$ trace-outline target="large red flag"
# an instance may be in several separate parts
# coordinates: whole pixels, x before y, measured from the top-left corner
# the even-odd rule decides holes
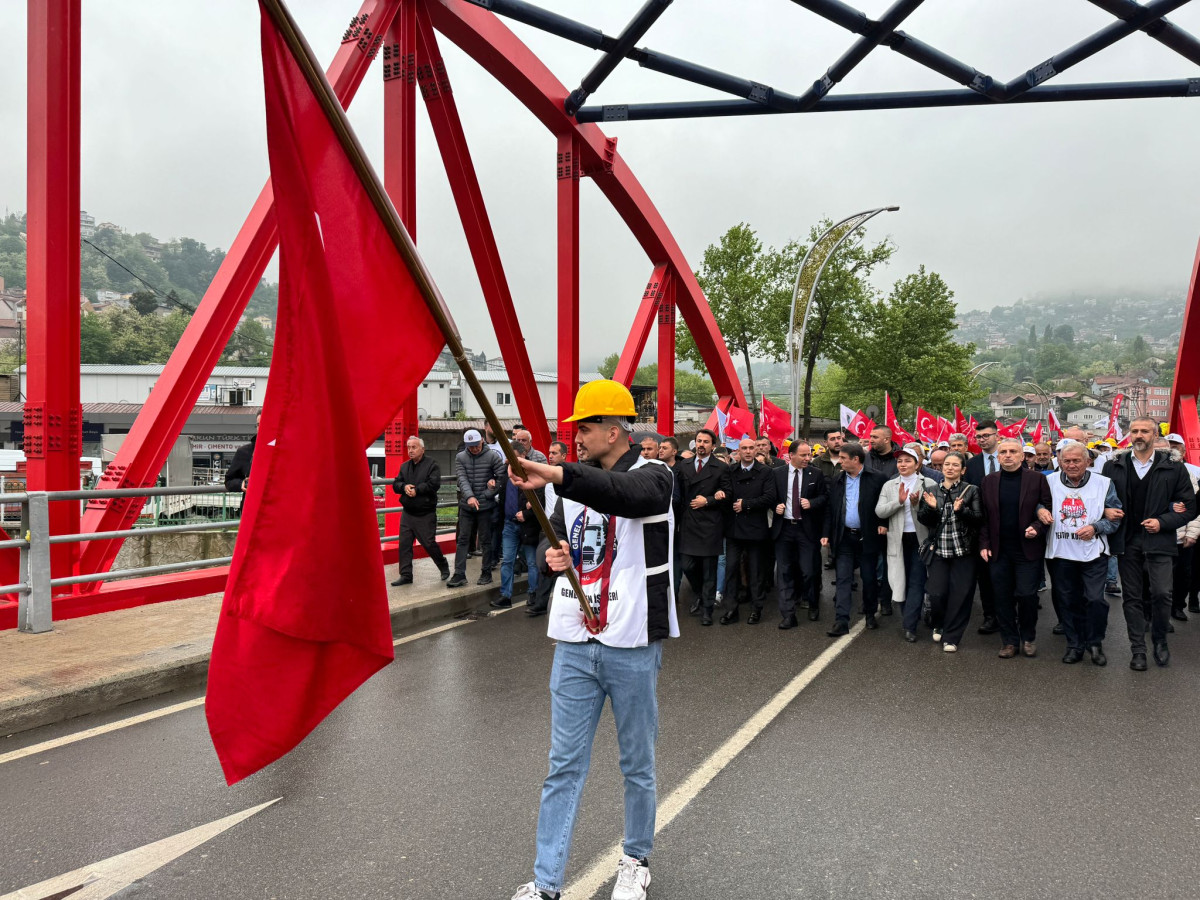
[[[443,336],[299,68],[265,11],[262,26],[268,148],[281,255],[279,306],[270,381],[238,537],[209,668],[206,719],[227,781],[234,783],[286,754],[349,694],[394,657],[375,508],[364,453],[429,370],[443,344]],[[379,340],[380,323],[403,322],[402,340]],[[320,486],[298,487],[297,476],[319,473]]]
[[[911,434],[901,426],[896,416],[890,400],[890,395],[885,391],[885,424],[890,428],[893,433],[893,439],[902,446],[915,440],[912,434]]]
[[[725,434],[728,439],[740,440],[746,437],[755,438],[753,415],[749,410],[731,405],[727,412],[727,419],[725,425]]]
[[[943,417],[939,416],[937,422],[937,442],[948,441],[950,434],[953,433],[953,427],[949,421]]]
[[[1043,442],[1043,423],[1039,420],[1037,426],[1030,439],[1031,443],[1036,446],[1038,444]]]
[[[955,405],[955,424],[954,422],[955,433],[960,433],[969,437],[971,436],[971,429],[970,422],[963,412]]]
[[[861,410],[857,410],[854,415],[846,427],[860,442],[868,440],[871,432],[876,426],[875,422],[867,416]]]
[[[1117,393],[1114,397],[1110,413],[1108,429],[1104,439],[1107,440],[1116,436],[1119,426],[1119,417],[1122,404],[1124,397],[1124,393]]]
[[[1053,435],[1060,439],[1063,437],[1063,430],[1060,422],[1054,410],[1049,408],[1047,417],[1049,429]]]
[[[776,448],[780,447],[782,442],[792,432],[792,423],[790,414],[773,403],[763,394],[760,408],[759,433],[770,440]]]
[[[997,431],[998,437],[1005,439],[1010,438],[1023,439],[1023,434],[1026,427],[1028,416],[1021,420],[1002,427],[998,427]]]
[[[926,444],[938,441],[939,427],[939,420],[931,414],[919,407],[918,406],[916,418],[916,430],[918,439]]]

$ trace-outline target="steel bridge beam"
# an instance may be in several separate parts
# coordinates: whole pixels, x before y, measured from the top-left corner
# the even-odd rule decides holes
[[[626,55],[666,10],[673,0],[646,0],[643,6],[617,37],[614,46],[601,57],[583,79],[579,87],[572,91],[564,103],[564,108],[567,115],[573,115],[591,94],[595,92]]]
[[[147,487],[157,477],[198,396],[234,330],[278,243],[271,186],[268,180],[228,252],[120,450],[100,480],[100,488]],[[359,13],[352,19],[327,74],[342,104],[349,106],[399,7],[399,0],[364,0]],[[120,530],[130,527],[140,512],[140,503],[122,500],[89,503],[80,530],[92,532]],[[108,569],[120,548],[121,540],[93,541],[83,545],[79,566],[80,574],[90,574]],[[79,589],[99,590],[99,583]],[[31,0],[31,6],[38,6],[41,0]]]
[[[568,459],[576,459],[574,444],[576,424],[565,420],[573,414],[573,401],[578,388],[580,372],[579,331],[580,324],[579,295],[580,234],[579,229],[579,183],[581,175],[579,142],[572,133],[563,133],[557,139],[556,174],[556,192],[557,342],[557,439],[566,443],[568,448]]]
[[[669,266],[664,263],[655,266],[640,303],[612,379],[619,382],[627,387],[631,386],[641,359],[651,330],[657,318],[661,298],[670,278]]]
[[[82,448],[82,417],[79,394],[80,334],[80,242],[81,0],[28,0],[28,81],[27,362],[24,445],[30,490],[76,490],[80,482],[79,460]],[[53,533],[67,534],[79,532],[79,505],[59,502],[50,506],[50,528]],[[77,545],[65,544],[52,547],[52,573],[57,577],[72,575]]]
[[[1185,308],[1172,395],[1170,420],[1172,428],[1184,438],[1186,458],[1193,463],[1200,463],[1200,420],[1197,409],[1197,397],[1200,393],[1200,247],[1198,247],[1185,304]]]
[[[1145,33],[1195,64],[1200,65],[1200,41],[1184,29],[1164,19],[1160,19],[1140,28]],[[1119,18],[1127,19],[1139,13],[1144,7],[1135,0],[1090,0],[1094,5]]]

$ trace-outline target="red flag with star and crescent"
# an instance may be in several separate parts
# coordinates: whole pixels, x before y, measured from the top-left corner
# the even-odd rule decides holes
[[[918,407],[916,415],[916,432],[918,439],[924,443],[933,443],[938,440],[939,428],[939,419],[922,408]]]
[[[889,393],[885,392],[885,423],[893,434],[893,440],[902,445],[913,442],[915,440],[912,434],[901,426],[892,406]]]
[[[859,441],[868,441],[871,431],[876,427],[876,423],[861,410],[857,410],[846,427]]]
[[[393,659],[392,635],[377,522],[365,452],[426,375],[444,344],[444,337],[297,62],[264,9],[261,35],[266,104],[267,143],[280,252],[279,302],[270,383],[209,669],[206,712],[211,737],[227,781],[233,784],[287,754],[354,690]],[[403,340],[379,340],[380,323],[403,321]],[[320,473],[321,489],[297,489],[297,474]]]

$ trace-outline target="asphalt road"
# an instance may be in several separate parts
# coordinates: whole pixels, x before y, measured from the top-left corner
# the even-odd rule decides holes
[[[755,897],[957,898],[1198,897],[1200,793],[1192,773],[1200,728],[1194,708],[1200,685],[1200,621],[1177,626],[1170,668],[1131,673],[1118,601],[1110,614],[1109,667],[1065,666],[1047,607],[1037,659],[998,660],[999,640],[969,633],[957,655],[944,654],[926,638],[914,646],[902,642],[897,615],[877,631],[860,633],[660,830],[652,860],[655,900]],[[554,645],[544,637],[545,619],[529,621],[519,609],[402,644],[395,663],[364,686],[290,756],[232,789],[225,786],[205,729],[201,706],[0,764],[0,896],[282,798],[173,859],[166,850],[123,890],[108,894],[98,882],[73,893],[82,898],[504,898],[531,876],[534,831],[549,737],[548,673]],[[667,645],[660,685],[659,803],[828,648],[828,619],[781,633],[770,614],[762,625],[702,628],[685,616],[683,638]],[[622,804],[615,735],[607,713],[601,726],[567,877],[575,882],[621,838]],[[0,740],[0,755],[186,699],[174,696]],[[24,897],[72,896],[59,889]]]

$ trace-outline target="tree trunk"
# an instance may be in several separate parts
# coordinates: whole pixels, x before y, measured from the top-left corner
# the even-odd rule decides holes
[[[805,441],[809,440],[809,435],[811,420],[810,414],[812,381],[818,354],[813,350],[806,361],[806,372],[803,396],[803,413],[802,436]]]
[[[750,408],[757,423],[759,412],[753,377],[748,349],[748,345],[743,344],[742,350],[744,360],[747,370],[750,398]]]

